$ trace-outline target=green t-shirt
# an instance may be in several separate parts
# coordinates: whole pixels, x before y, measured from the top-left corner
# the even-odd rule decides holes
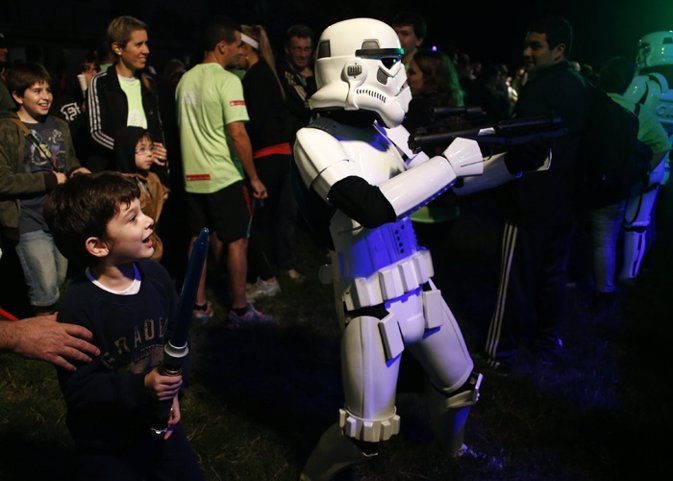
[[[183,75],[176,90],[177,112],[186,191],[192,193],[213,193],[243,179],[243,170],[231,147],[226,125],[234,122],[249,121],[240,78],[215,63],[198,64]]]
[[[147,120],[142,103],[141,83],[139,78],[135,77],[129,78],[118,75],[120,86],[127,98],[128,107],[127,126],[135,126],[147,129]]]
[[[426,224],[433,223],[441,223],[456,219],[459,214],[459,208],[455,206],[445,207],[436,206],[431,203],[430,204],[419,209],[411,214],[410,218],[414,222]]]

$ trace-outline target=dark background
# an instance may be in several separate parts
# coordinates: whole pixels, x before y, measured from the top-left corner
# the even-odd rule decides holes
[[[292,23],[304,23],[314,28],[317,37],[330,23],[351,17],[368,16],[387,21],[399,10],[412,9],[426,16],[429,28],[425,46],[454,47],[469,54],[474,60],[503,62],[514,68],[519,64],[522,41],[527,23],[541,14],[554,13],[564,15],[575,27],[574,59],[597,67],[609,57],[620,54],[634,59],[636,42],[643,35],[652,31],[673,29],[673,2],[665,0],[567,0],[563,2],[523,1],[501,2],[416,0],[412,2],[369,0],[346,1],[272,0],[147,0],[0,0],[0,29],[17,48],[25,45],[73,50],[95,47],[103,37],[106,25],[113,16],[131,14],[149,23],[152,48],[151,62],[158,70],[170,56],[197,62],[201,59],[194,50],[203,21],[215,14],[228,14],[241,23],[259,23],[265,26],[277,51],[281,49],[283,32]],[[19,57],[22,51],[14,49],[13,58]]]

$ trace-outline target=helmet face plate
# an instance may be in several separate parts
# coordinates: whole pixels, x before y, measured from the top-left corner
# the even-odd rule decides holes
[[[335,23],[323,32],[318,43],[315,71],[318,90],[310,99],[312,109],[341,108],[347,110],[367,110],[376,113],[386,126],[393,127],[401,123],[407,111],[411,96],[406,80],[406,72],[401,60],[403,53],[396,33],[390,26],[378,20],[365,18],[358,18]]]
[[[650,33],[644,36],[638,41],[638,51],[636,57],[636,68],[638,72],[645,68],[654,67],[662,65],[673,65],[673,31],[662,31]]]

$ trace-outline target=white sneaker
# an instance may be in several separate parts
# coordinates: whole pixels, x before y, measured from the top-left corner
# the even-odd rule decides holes
[[[246,297],[248,301],[253,301],[258,298],[263,297],[272,297],[278,294],[281,290],[280,286],[276,278],[271,278],[270,280],[266,281],[260,278],[248,288],[246,285]]]
[[[287,276],[293,281],[297,283],[301,283],[305,281],[305,276],[293,268],[286,270],[286,272]]]

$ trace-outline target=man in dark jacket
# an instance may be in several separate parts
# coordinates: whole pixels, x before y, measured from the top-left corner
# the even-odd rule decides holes
[[[516,108],[516,117],[548,115],[561,116],[570,132],[552,144],[553,156],[549,170],[530,174],[506,186],[505,221],[503,239],[500,281],[497,300],[487,335],[485,353],[489,364],[495,368],[507,369],[511,366],[519,344],[522,340],[530,341],[543,360],[552,360],[560,354],[563,344],[559,334],[564,308],[567,263],[574,223],[572,194],[576,155],[580,134],[584,128],[589,108],[589,92],[584,79],[569,65],[568,58],[572,42],[572,27],[565,19],[558,17],[547,17],[534,22],[528,30],[523,53],[529,80],[522,92]]]

